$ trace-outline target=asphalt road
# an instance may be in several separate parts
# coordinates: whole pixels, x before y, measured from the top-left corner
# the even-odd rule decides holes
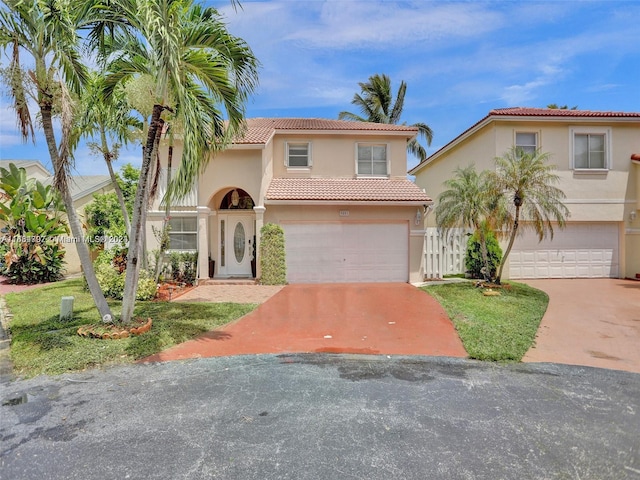
[[[43,377],[1,385],[0,430],[0,479],[165,479],[494,479],[640,479],[640,374],[553,364],[500,365],[445,358],[329,355],[266,355],[212,358],[160,364],[135,365],[53,377]]]

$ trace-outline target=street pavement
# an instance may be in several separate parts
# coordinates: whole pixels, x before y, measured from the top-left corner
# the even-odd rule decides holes
[[[489,479],[640,479],[640,374],[555,364],[524,364],[502,365],[453,358],[314,354],[287,354],[205,358],[164,363],[139,364],[0,384],[0,479],[31,479],[239,479]]]

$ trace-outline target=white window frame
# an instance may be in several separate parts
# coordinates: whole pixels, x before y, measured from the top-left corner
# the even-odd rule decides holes
[[[355,145],[355,169],[357,177],[371,177],[388,178],[390,175],[390,144],[382,142],[357,142]],[[360,173],[358,168],[359,150],[360,146],[384,146],[386,153],[386,174]],[[372,173],[373,171],[373,160],[372,162]]]
[[[294,141],[288,142],[288,140],[285,144],[285,157],[284,161],[287,168],[296,169],[310,169],[312,166],[312,146],[311,142],[304,142],[302,141],[298,142]],[[307,145],[307,165],[290,165],[290,145]]]
[[[570,150],[570,168],[576,172],[591,173],[608,172],[612,167],[612,155],[611,128],[603,127],[589,127],[575,126],[570,128],[570,136],[569,140]],[[604,167],[591,168],[587,167],[575,167],[575,139],[576,135],[604,135]]]
[[[190,218],[195,220],[195,230],[174,230],[172,227],[169,232],[169,237],[171,240],[171,235],[176,234],[190,235],[194,235],[195,241],[195,247],[192,249],[182,249],[174,248],[170,240],[168,252],[194,252],[198,250],[198,220],[196,215],[172,214],[169,220],[169,225],[171,225],[171,220],[180,219]]]
[[[528,147],[534,147],[534,154],[540,147],[540,135],[538,131],[520,130],[515,130],[514,133],[514,144],[516,148],[521,147],[525,148]],[[531,134],[535,136],[535,145],[519,145],[517,141],[518,134],[527,134],[531,135]]]

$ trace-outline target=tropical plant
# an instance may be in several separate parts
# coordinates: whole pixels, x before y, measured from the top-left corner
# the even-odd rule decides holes
[[[261,228],[260,254],[261,276],[261,284],[268,285],[282,285],[286,283],[286,268],[284,231],[280,225],[268,223]]]
[[[53,188],[33,179],[28,179],[25,168],[18,168],[11,162],[8,169],[0,168],[0,188],[4,192],[3,199],[0,203],[0,220],[4,222],[1,250],[3,255],[3,273],[14,283],[25,283],[29,284],[55,281],[61,279],[65,252],[59,236],[68,234],[68,228],[62,216],[62,206],[59,195]]]
[[[54,187],[60,192],[83,270],[91,293],[99,313],[103,318],[112,319],[111,311],[97,281],[87,246],[83,241],[83,231],[69,189],[69,173],[73,160],[70,154],[72,146],[71,135],[76,105],[72,98],[73,94],[79,95],[88,79],[87,71],[79,50],[80,39],[77,30],[81,20],[82,9],[77,8],[78,4],[69,0],[46,1],[42,0],[4,0],[4,8],[0,9],[0,47],[4,52],[9,51],[10,63],[4,75],[5,81],[9,84],[11,96],[23,139],[34,138],[34,132],[29,105],[30,98],[38,105],[39,115],[54,172]],[[32,56],[34,67],[24,70],[20,56],[25,53]],[[54,128],[54,118],[59,119],[61,129]],[[55,137],[61,131],[59,142]]]
[[[257,61],[247,44],[240,39],[229,34],[215,9],[204,7],[189,0],[168,0],[161,2],[149,0],[114,0],[105,4],[93,1],[88,9],[95,21],[89,38],[95,40],[107,56],[104,95],[108,97],[120,86],[142,75],[149,75],[155,79],[153,86],[153,108],[147,121],[148,131],[144,141],[140,179],[134,203],[126,279],[121,320],[126,324],[132,317],[141,259],[147,208],[149,201],[152,173],[166,114],[171,113],[184,125],[182,161],[168,194],[169,198],[185,195],[191,188],[198,173],[210,159],[210,152],[224,148],[243,126],[245,101],[257,84]]]
[[[548,163],[550,155],[539,151],[528,153],[518,149],[514,146],[502,156],[495,159],[496,170],[489,173],[489,179],[496,195],[505,197],[510,210],[510,214],[502,226],[508,232],[509,240],[501,262],[496,281],[500,282],[504,265],[510,253],[515,239],[519,232],[528,229],[533,230],[540,241],[547,237],[553,238],[555,223],[559,228],[563,228],[570,213],[567,207],[562,202],[566,196],[563,191],[556,186],[561,179],[554,173],[555,167]]]
[[[458,167],[454,172],[454,177],[444,182],[446,189],[439,195],[435,213],[437,227],[446,232],[453,228],[472,228],[478,237],[486,280],[490,280],[489,275],[491,271],[488,257],[485,228],[481,228],[483,220],[491,215],[491,190],[487,171],[478,173],[473,164],[464,168]]]
[[[495,278],[502,256],[502,251],[495,234],[484,220],[479,229],[470,236],[467,242],[467,246],[465,258],[465,265],[467,273],[473,278],[480,279]],[[486,246],[488,268],[485,264],[482,251],[482,243],[480,239],[480,231],[484,231],[484,238]]]
[[[89,245],[92,250],[103,248],[106,237],[122,238],[123,242],[128,234],[121,208],[122,204],[115,192],[94,195],[92,202],[85,207],[87,230],[87,237],[94,239]],[[132,206],[132,195],[134,195],[139,175],[139,170],[127,163],[121,170],[120,174],[115,174],[116,182],[122,195],[126,211],[130,213]]]
[[[403,110],[407,84],[402,80],[394,101],[390,78],[385,74],[375,74],[370,76],[368,82],[360,82],[361,94],[356,93],[351,103],[360,109],[361,115],[345,111],[340,112],[338,118],[346,120],[387,124],[399,124]],[[414,138],[407,143],[407,150],[418,158],[422,163],[427,157],[426,149]],[[418,135],[426,140],[428,146],[432,144],[433,133],[430,127],[424,123],[415,123],[410,126],[418,127]]]

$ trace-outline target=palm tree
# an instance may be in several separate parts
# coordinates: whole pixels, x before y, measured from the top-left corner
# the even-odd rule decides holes
[[[127,236],[131,231],[131,224],[123,193],[120,187],[112,164],[117,158],[121,143],[128,143],[134,136],[135,132],[142,130],[142,122],[132,114],[122,89],[114,91],[113,95],[107,99],[102,94],[104,78],[95,72],[90,75],[90,79],[83,93],[81,100],[81,107],[82,113],[78,117],[73,133],[73,141],[78,142],[81,137],[99,137],[99,141],[87,143],[91,150],[102,156],[107,166],[123,217]]]
[[[148,123],[148,132],[144,143],[140,177],[134,205],[121,320],[126,323],[132,318],[140,264],[144,230],[150,191],[152,171],[167,112],[172,112],[184,128],[182,160],[168,194],[169,198],[183,196],[190,190],[198,174],[209,160],[211,152],[224,148],[243,126],[245,101],[257,84],[257,61],[248,45],[240,39],[229,34],[215,9],[204,7],[189,0],[167,0],[160,2],[149,0],[113,0],[107,5],[96,4],[92,8],[97,18],[96,27],[104,31],[105,22],[112,25],[114,34],[105,39],[109,54],[104,94],[109,97],[116,88],[141,75],[151,75],[155,80],[153,91],[154,104]]]
[[[513,147],[501,157],[495,158],[496,170],[490,173],[489,177],[496,194],[503,195],[507,198],[511,209],[511,213],[507,227],[509,234],[509,240],[507,248],[504,253],[498,273],[497,282],[500,282],[504,265],[511,251],[515,238],[519,231],[528,228],[533,229],[540,242],[548,236],[553,239],[554,229],[554,222],[558,227],[563,228],[570,213],[568,209],[562,202],[565,197],[564,192],[555,186],[561,179],[554,173],[555,167],[548,163],[550,155],[539,151],[532,153],[527,153]]]
[[[361,111],[361,115],[345,111],[340,112],[338,118],[340,119],[363,122],[370,122],[388,124],[399,124],[403,109],[407,84],[402,80],[394,102],[392,93],[391,80],[386,74],[375,74],[369,77],[369,81],[365,83],[359,83],[361,94],[356,93],[351,103],[359,107]],[[422,162],[426,159],[427,154],[425,149],[415,138],[407,143],[407,150]],[[433,133],[430,127],[424,123],[416,123],[410,126],[418,127],[418,134],[426,140],[428,147],[432,144]]]
[[[489,180],[487,171],[483,171],[478,174],[474,165],[470,165],[465,168],[458,167],[454,172],[454,177],[444,182],[446,189],[438,196],[438,203],[435,212],[437,226],[445,232],[452,228],[472,228],[478,232],[485,271],[485,280],[489,280],[490,271],[486,241],[486,232],[489,226],[486,220],[490,215],[494,206],[491,201]]]
[[[75,105],[71,94],[79,94],[87,80],[87,72],[79,53],[79,39],[76,29],[80,19],[72,2],[62,0],[54,2],[44,1],[5,0],[5,7],[0,12],[0,48],[5,51],[9,50],[11,58],[7,76],[20,128],[25,142],[34,133],[28,101],[31,97],[39,107],[40,118],[54,172],[54,186],[61,194],[72,233],[76,239],[84,238],[82,227],[73,204],[68,184],[72,162],[71,151],[72,147],[71,136]],[[88,286],[102,319],[111,319],[111,311],[96,279],[87,244],[77,240],[76,247]],[[22,52],[30,54],[35,66],[27,70],[23,69],[20,56]],[[53,118],[57,116],[62,126],[60,140],[56,140],[56,131]]]

